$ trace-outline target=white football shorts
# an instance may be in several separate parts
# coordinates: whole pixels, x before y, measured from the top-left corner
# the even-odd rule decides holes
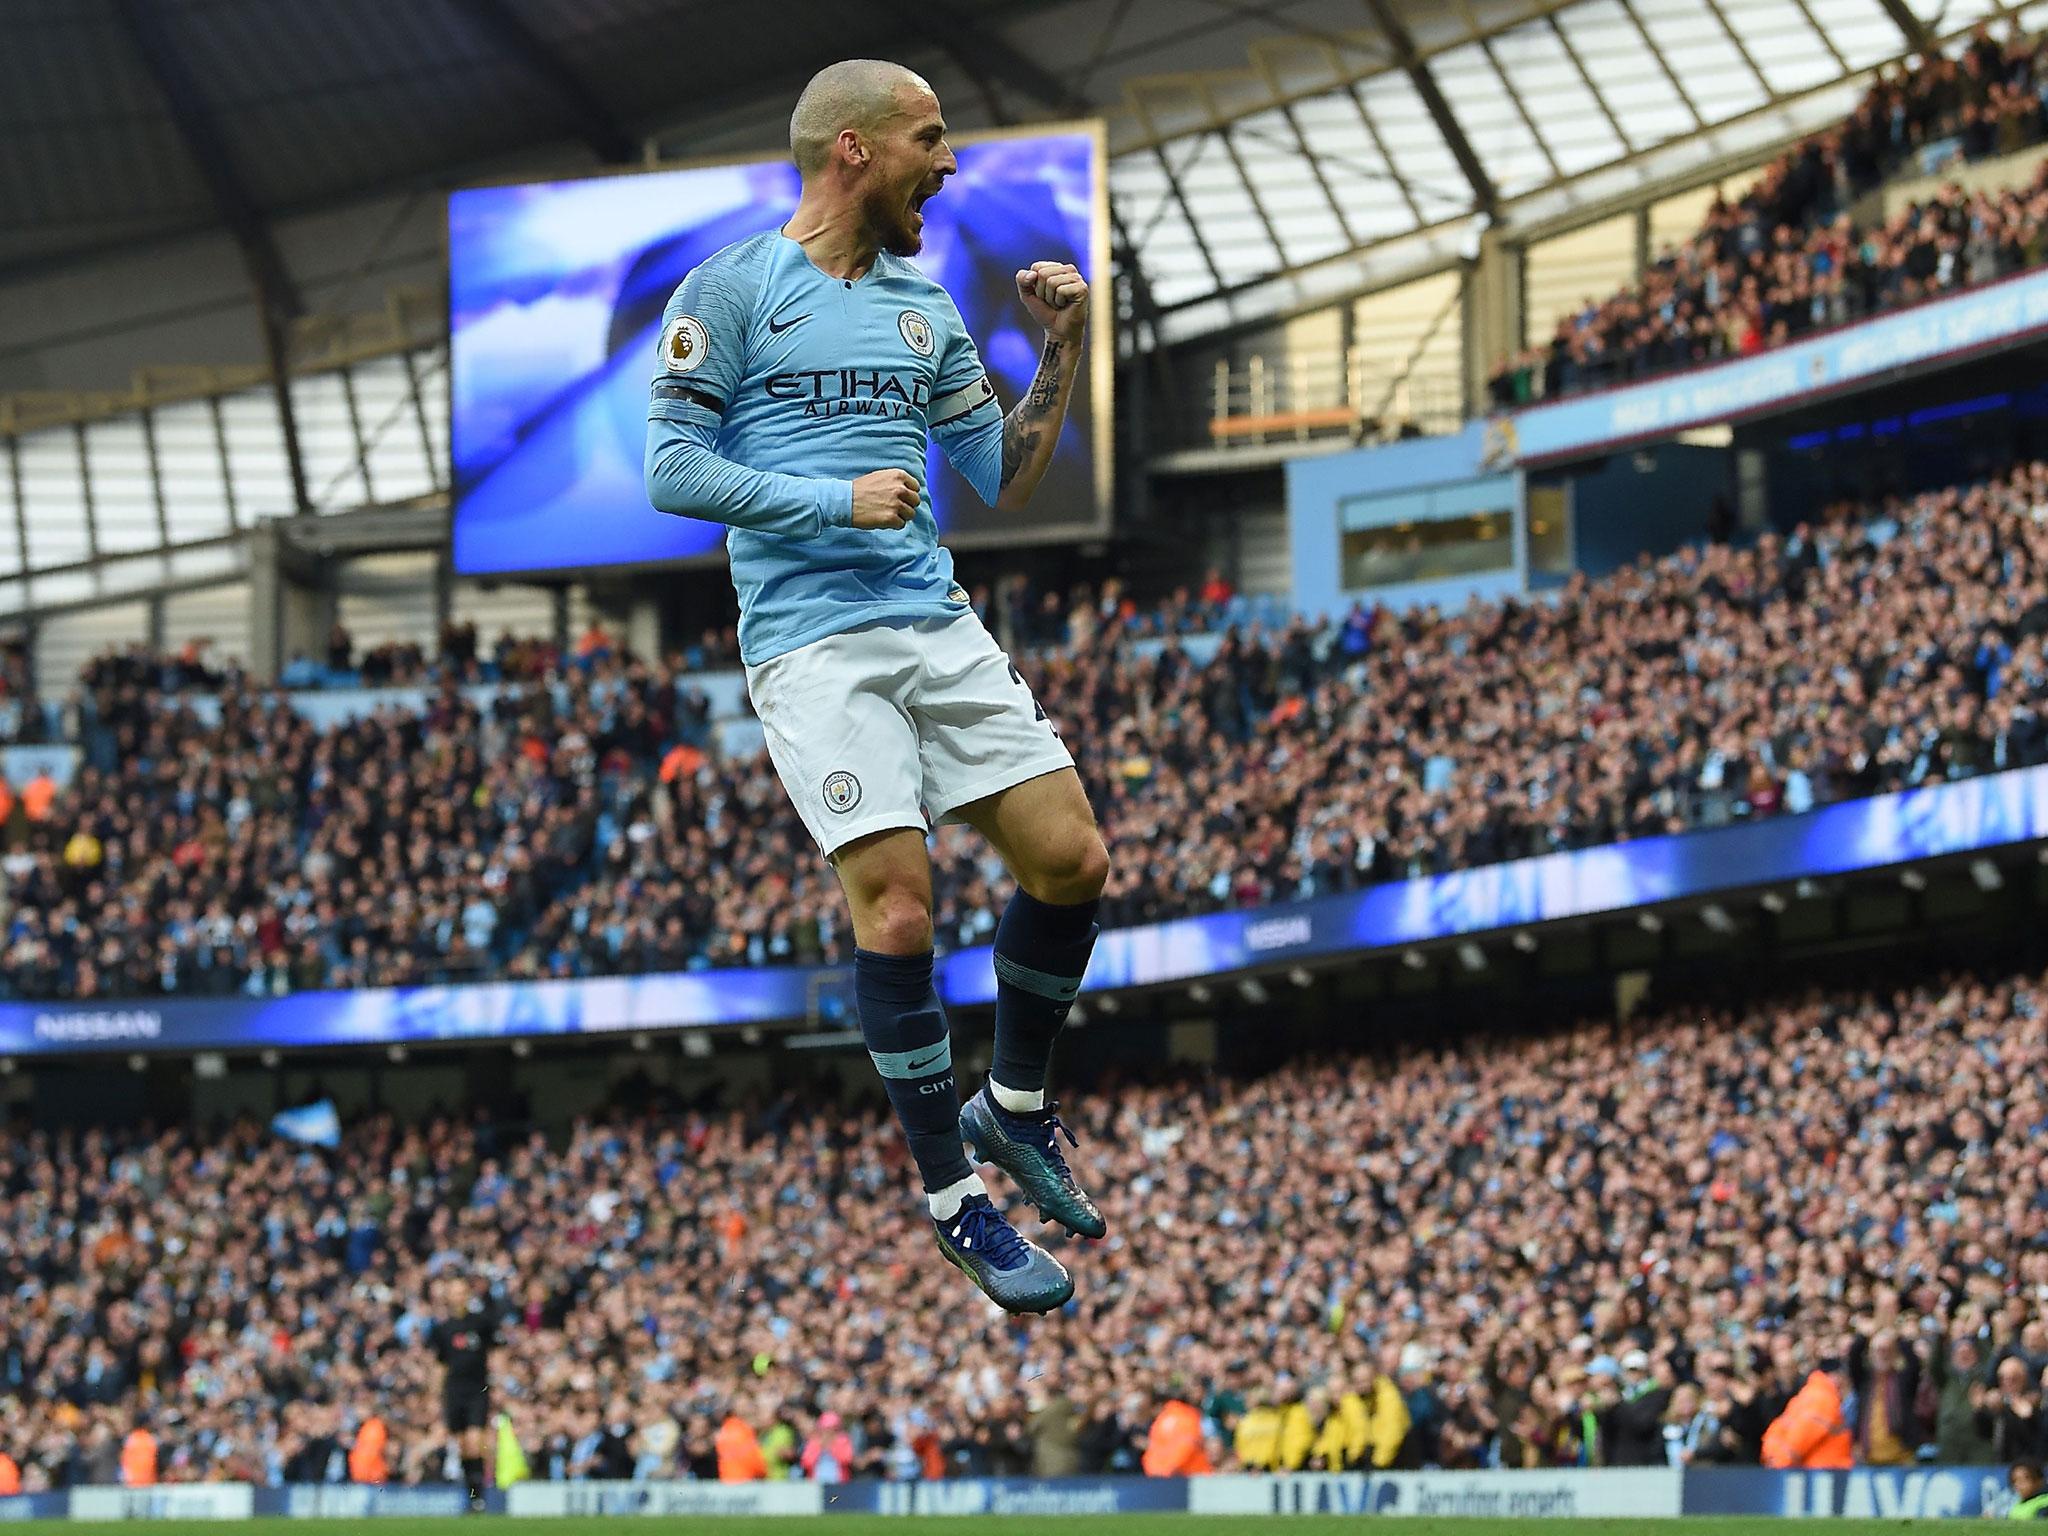
[[[972,611],[947,617],[878,623],[829,636],[745,669],[748,688],[776,769],[802,820],[827,856],[857,838],[892,828],[925,829],[957,817],[959,808],[1040,775],[1074,766],[1072,757],[1010,660]]]

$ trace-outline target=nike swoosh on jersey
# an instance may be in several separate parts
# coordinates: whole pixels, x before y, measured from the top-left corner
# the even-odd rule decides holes
[[[768,323],[771,333],[778,335],[812,317],[810,312],[806,312],[791,319],[779,322],[777,318],[771,318]]]
[[[914,1061],[906,1063],[906,1070],[914,1072],[925,1069],[945,1055],[946,1051],[942,1050],[921,1061]]]

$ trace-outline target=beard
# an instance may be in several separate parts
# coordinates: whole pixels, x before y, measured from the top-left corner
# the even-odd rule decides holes
[[[907,257],[916,255],[921,251],[923,242],[923,219],[921,213],[907,204],[901,197],[871,199],[867,212],[868,220],[879,248],[895,255]]]

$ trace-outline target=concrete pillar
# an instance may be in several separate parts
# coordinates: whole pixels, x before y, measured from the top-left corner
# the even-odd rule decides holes
[[[662,655],[662,632],[660,606],[652,597],[634,596],[627,606],[624,625],[624,643],[631,652],[640,657],[654,659]]]
[[[250,645],[249,670],[257,681],[273,682],[294,655],[303,654],[317,659],[324,656],[327,636],[334,620],[335,600],[319,570],[292,552],[274,525],[260,523],[245,535],[249,558]]]
[[[1489,229],[1480,236],[1477,256],[1465,265],[1461,302],[1464,406],[1467,416],[1483,413],[1487,399],[1487,381],[1498,358],[1518,352],[1524,346],[1522,302],[1522,248],[1504,238],[1498,229]]]

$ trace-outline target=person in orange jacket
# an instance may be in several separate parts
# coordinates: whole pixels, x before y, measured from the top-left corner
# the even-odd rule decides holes
[[[1209,1474],[1213,1469],[1206,1455],[1201,1414],[1196,1407],[1177,1398],[1167,1398],[1149,1430],[1142,1460],[1143,1473],[1150,1477],[1183,1477]]]
[[[765,1479],[768,1471],[766,1459],[755,1429],[735,1410],[722,1422],[714,1438],[719,1482],[747,1482]]]
[[[22,1493],[22,1479],[18,1464],[4,1451],[0,1451],[0,1497],[11,1497]]]
[[[373,1413],[363,1421],[357,1432],[348,1455],[348,1469],[350,1480],[357,1484],[382,1485],[387,1479],[387,1459],[388,1429],[381,1417]]]
[[[1847,1470],[1853,1465],[1853,1437],[1842,1410],[1847,1377],[1844,1359],[1832,1356],[1822,1359],[1781,1414],[1766,1430],[1762,1444],[1763,1466],[1776,1469]]]
[[[122,1484],[131,1487],[154,1486],[158,1480],[158,1443],[146,1424],[139,1424],[126,1436],[119,1459]]]

